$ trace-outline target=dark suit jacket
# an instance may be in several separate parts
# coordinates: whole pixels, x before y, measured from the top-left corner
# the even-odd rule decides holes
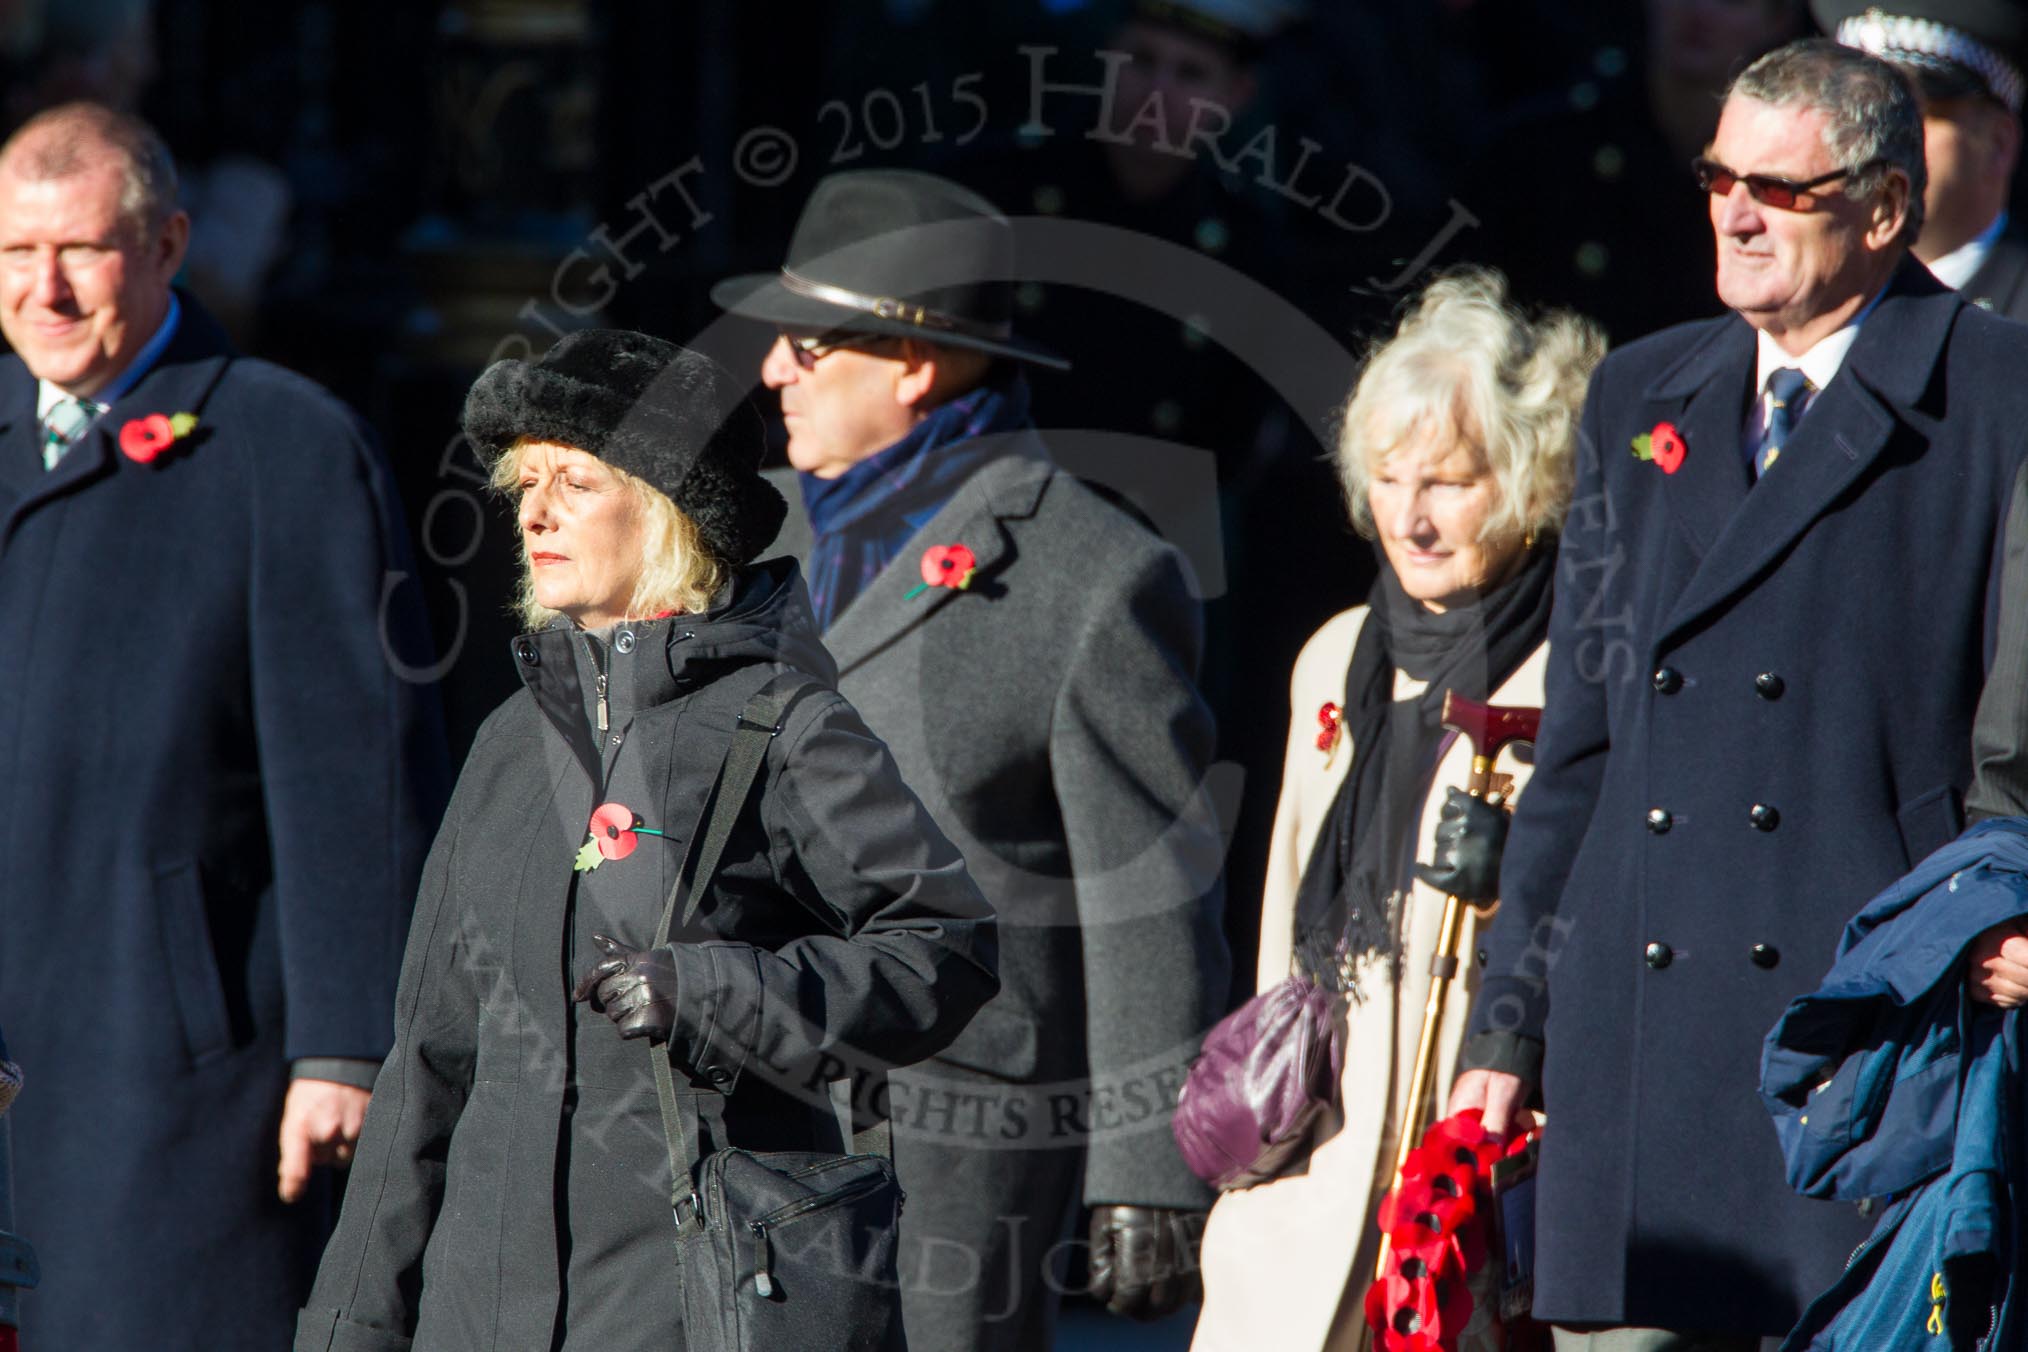
[[[443,798],[443,753],[432,693],[398,677],[392,659],[429,660],[401,518],[371,434],[329,393],[277,367],[233,356],[213,322],[186,296],[180,328],[159,363],[48,472],[40,461],[35,382],[17,357],[0,361],[0,827],[7,837],[6,924],[0,927],[0,1021],[33,1086],[13,1108],[17,1228],[37,1245],[44,1284],[24,1306],[26,1343],[89,1352],[137,1348],[268,1349],[284,1346],[327,1229],[327,1193],[286,1208],[275,1198],[276,1135],[290,1061],[304,1057],[380,1058],[390,1046],[394,983],[423,853]],[[196,430],[148,465],[116,448],[122,424],[151,413],[195,413]]]
[[[1910,262],[1864,326],[1837,377],[1811,404],[1777,466],[1751,487],[1740,442],[1755,369],[1755,333],[1736,316],[1673,328],[1613,353],[1597,373],[1584,416],[1576,494],[1564,534],[1537,771],[1517,811],[1474,1029],[1547,1039],[1542,1088],[1550,1119],[1538,1196],[1536,1314],[1549,1319],[1779,1334],[1834,1276],[1866,1227],[1851,1209],[1792,1196],[1756,1088],[1760,1041],[1791,999],[1814,987],[1851,912],[1957,831],[1997,581],[2000,527],[2028,439],[2028,330],[1972,307]],[[1689,451],[1674,475],[1630,453],[1630,439],[1666,421],[1680,429]]]

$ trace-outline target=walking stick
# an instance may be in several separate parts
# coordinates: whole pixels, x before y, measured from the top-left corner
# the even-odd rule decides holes
[[[1436,1043],[1449,987],[1458,970],[1458,948],[1466,903],[1455,896],[1446,895],[1437,949],[1430,962],[1431,984],[1424,1011],[1407,1108],[1401,1122],[1392,1176],[1398,1182],[1422,1130],[1434,1096]],[[1489,705],[1447,692],[1442,713],[1443,726],[1465,738],[1474,751],[1466,791],[1472,797],[1499,803],[1499,794],[1488,795],[1497,756],[1511,743],[1535,741],[1541,715],[1540,709]],[[1390,1252],[1390,1237],[1382,1232],[1375,1280],[1385,1278]]]

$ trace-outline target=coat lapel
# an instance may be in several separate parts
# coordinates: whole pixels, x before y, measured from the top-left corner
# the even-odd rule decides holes
[[[1751,482],[1744,457],[1742,435],[1756,352],[1754,331],[1742,321],[1736,320],[1720,325],[1711,336],[1652,384],[1646,394],[1651,421],[1639,430],[1646,432],[1664,421],[1674,421],[1688,450],[1676,474],[1665,477],[1661,491],[1675,520],[1700,558],[1705,555],[1746,501]],[[1601,448],[1607,454],[1624,454],[1623,448]]]
[[[1027,430],[1004,434],[1008,450],[980,468],[837,617],[823,638],[843,675],[962,597],[971,600],[991,596],[996,574],[1013,546],[1001,521],[1031,514],[1054,468],[1035,433]],[[919,562],[925,550],[937,544],[963,544],[972,550],[978,564],[974,581],[966,594],[947,587],[931,587],[909,599],[907,594],[922,581]]]
[[[2028,281],[2028,245],[2009,232],[1999,237],[1978,272],[1962,287],[1962,294],[1973,303],[2006,316],[2013,316],[2018,297]]]
[[[36,415],[37,382],[18,359],[10,358],[0,370],[0,511],[11,511],[15,501],[40,486],[45,475],[40,456],[40,427]]]
[[[1672,609],[1660,635],[1664,641],[1749,585],[1870,470],[1889,445],[1899,421],[1895,409],[1913,407],[1925,390],[1962,301],[1911,259],[1896,276],[1889,294],[1866,321],[1837,375],[1810,403],[1777,464],[1754,486],[1721,530]],[[1738,447],[1745,406],[1740,404],[1729,446]],[[1729,458],[1743,470],[1743,457],[1736,452]]]
[[[127,394],[115,402],[64,455],[53,470],[41,471],[38,479],[9,485],[20,489],[0,523],[0,546],[9,538],[24,516],[42,503],[78,490],[111,474],[116,469],[118,431],[128,420],[154,413],[188,412],[201,416],[188,447],[179,446],[164,453],[165,458],[196,453],[210,433],[201,420],[202,406],[233,357],[224,333],[188,295],[182,295],[178,330],[154,366]],[[2,408],[8,421],[0,427],[0,443],[10,464],[20,464],[18,437],[39,437],[35,413],[36,380],[22,368],[19,380],[7,379]]]

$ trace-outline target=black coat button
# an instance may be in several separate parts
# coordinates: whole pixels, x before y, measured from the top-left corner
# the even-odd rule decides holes
[[[540,661],[540,654],[534,643],[528,640],[521,640],[516,644],[515,652],[519,661],[528,666],[538,666]]]
[[[1752,825],[1757,831],[1770,832],[1776,829],[1780,822],[1780,812],[1771,804],[1754,804],[1750,810],[1749,817]]]
[[[1771,969],[1777,966],[1780,960],[1780,955],[1778,949],[1766,944],[1757,944],[1751,949],[1750,958],[1754,965],[1763,969]]]
[[[1771,672],[1764,672],[1757,675],[1754,680],[1754,686],[1757,694],[1763,698],[1772,701],[1781,698],[1785,690],[1785,681],[1778,674]]]
[[[1681,673],[1670,667],[1656,669],[1651,678],[1652,687],[1659,693],[1672,696],[1682,688],[1684,681]]]
[[[1483,969],[1489,964],[1490,958],[1488,950],[1484,948],[1478,948],[1475,953],[1476,962],[1479,967]]]
[[[1657,807],[1649,810],[1646,817],[1647,828],[1654,834],[1665,834],[1670,830],[1673,823],[1672,813],[1663,808]]]
[[[1659,971],[1666,968],[1672,963],[1674,955],[1670,946],[1660,942],[1651,942],[1645,947],[1644,960],[1651,969]]]

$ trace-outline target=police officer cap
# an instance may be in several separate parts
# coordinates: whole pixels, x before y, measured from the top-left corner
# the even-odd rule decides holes
[[[1185,31],[1248,55],[1307,13],[1307,0],[1136,0],[1132,12],[1136,18]]]
[[[1889,60],[1906,70],[1930,98],[1947,98],[1978,94],[1991,96],[2018,114],[2023,106],[2024,66],[2028,66],[2028,5],[2017,0],[1813,0],[1812,9],[1820,25],[1843,44]]]

